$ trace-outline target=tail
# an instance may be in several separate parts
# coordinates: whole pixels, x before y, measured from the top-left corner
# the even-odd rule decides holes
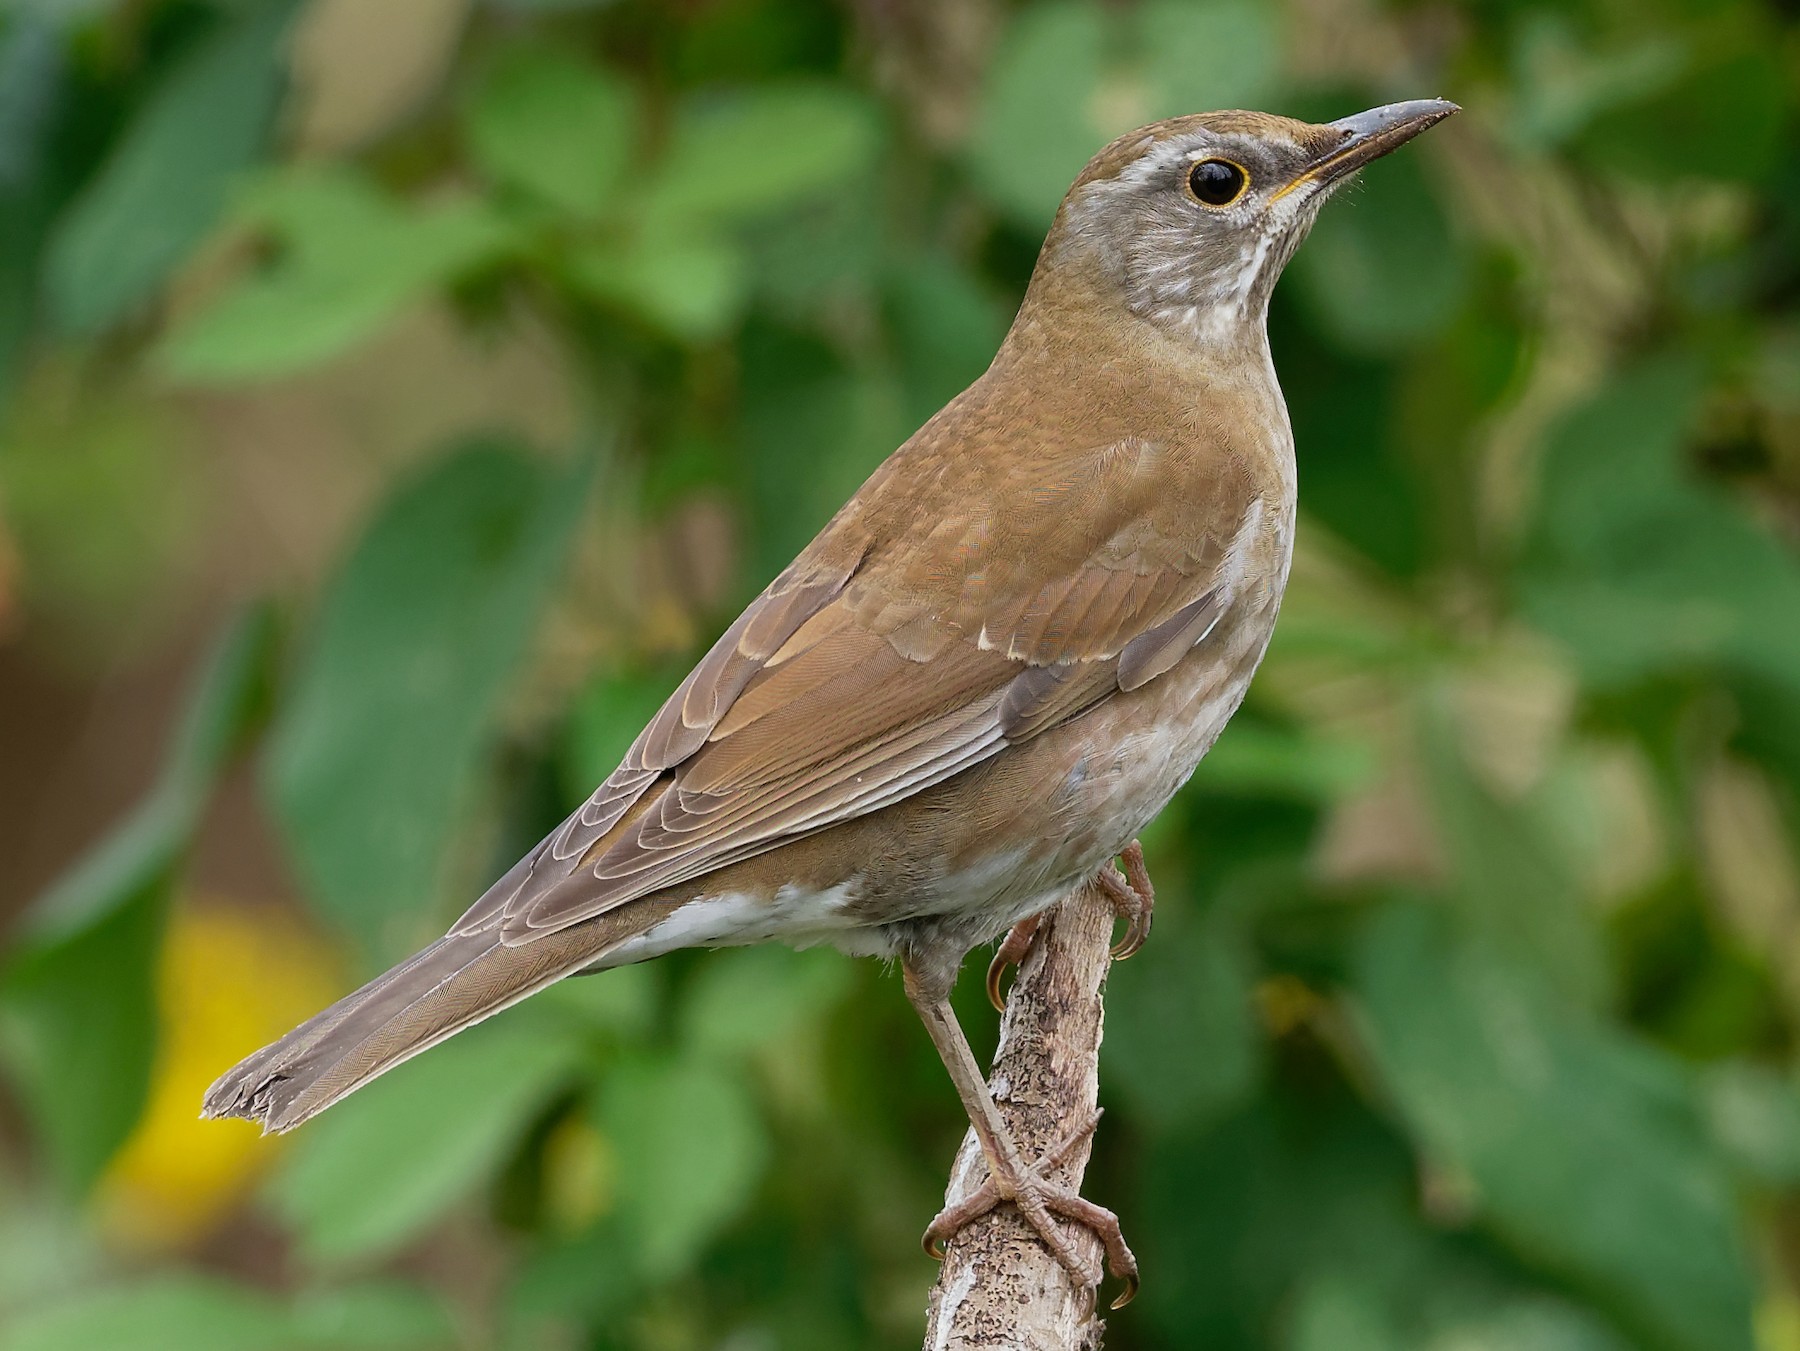
[[[206,1118],[239,1117],[259,1122],[266,1133],[290,1130],[406,1060],[559,980],[604,958],[608,951],[664,916],[662,906],[628,906],[590,922],[542,934],[514,947],[501,942],[498,925],[485,932],[445,936],[227,1071],[208,1090],[201,1115]]]

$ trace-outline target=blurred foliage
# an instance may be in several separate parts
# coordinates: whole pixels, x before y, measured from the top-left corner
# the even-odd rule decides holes
[[[952,1094],[889,973],[827,953],[696,953],[555,988],[382,1080],[278,1149],[236,1125],[184,1121],[210,1073],[435,930],[604,774],[686,663],[879,461],[991,356],[1062,188],[1104,139],[1153,116],[1240,104],[1331,118],[1388,98],[1445,93],[1468,109],[1331,206],[1278,292],[1270,326],[1302,461],[1303,536],[1281,632],[1245,711],[1148,840],[1161,895],[1156,939],[1113,979],[1093,1195],[1120,1209],[1147,1272],[1143,1299],[1111,1322],[1110,1345],[1287,1351],[1800,1351],[1800,31],[1769,3],[1201,3],[512,0],[391,7],[346,0],[17,0],[0,11],[0,609],[104,651],[172,611],[220,613],[191,578],[211,489],[254,449],[187,450],[233,408],[301,408],[323,372],[371,368],[410,407],[459,392],[411,384],[388,344],[425,314],[480,353],[523,352],[572,410],[560,444],[520,416],[360,473],[375,490],[323,582],[263,576],[198,673],[154,791],[13,928],[0,955],[0,1069],[23,1132],[0,1156],[0,1349],[908,1346],[933,1269],[916,1249],[962,1125]],[[187,867],[220,778],[245,759],[297,879],[303,911],[193,898]],[[991,1024],[975,989],[958,992],[979,1045]]]

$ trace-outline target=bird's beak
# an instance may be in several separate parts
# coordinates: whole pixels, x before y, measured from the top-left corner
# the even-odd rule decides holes
[[[1294,180],[1276,192],[1271,200],[1276,200],[1301,187],[1323,187],[1335,183],[1370,162],[1386,154],[1460,110],[1458,105],[1443,99],[1425,99],[1385,105],[1327,124],[1344,138],[1313,161]]]

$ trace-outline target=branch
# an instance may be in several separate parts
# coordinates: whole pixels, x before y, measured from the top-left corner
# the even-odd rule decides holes
[[[1078,890],[1047,916],[1009,994],[989,1085],[1026,1160],[1036,1159],[1096,1110],[1103,1014],[1102,995],[1115,913],[1107,898],[1092,883]],[[951,1241],[929,1303],[924,1351],[973,1351],[977,1348],[1006,1348],[1010,1351],[1098,1351],[1105,1324],[1094,1312],[1094,1291],[1075,1288],[1068,1274],[1011,1205],[1002,1205],[963,1228]],[[988,1178],[985,1160],[972,1131],[966,1135],[952,1169],[947,1202],[966,1198]],[[1050,1176],[1079,1190],[1091,1148],[1086,1140]],[[1101,1242],[1083,1226],[1068,1224],[1065,1231],[1096,1273],[1101,1270]]]

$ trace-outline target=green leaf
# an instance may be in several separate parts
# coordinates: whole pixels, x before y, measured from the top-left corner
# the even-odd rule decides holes
[[[598,460],[561,469],[498,444],[476,444],[452,453],[400,487],[365,533],[330,589],[274,734],[265,770],[276,814],[315,902],[373,953],[412,945],[415,923],[429,911],[464,800],[491,733],[491,718],[532,634],[570,545]]]
[[[413,211],[350,170],[304,168],[267,182],[243,203],[243,219],[264,226],[287,246],[286,255],[268,269],[244,278],[172,333],[160,354],[164,369],[176,378],[225,382],[279,376],[332,357],[374,334],[407,306],[501,254],[511,243],[510,227],[479,201],[453,201]]]
[[[1372,924],[1360,948],[1355,983],[1370,1049],[1399,1111],[1427,1155],[1462,1172],[1472,1182],[1478,1213],[1526,1262],[1588,1291],[1652,1345],[1672,1351],[1730,1351],[1750,1348],[1751,1287],[1729,1181],[1703,1134],[1691,1084],[1673,1061],[1556,1001],[1533,972],[1450,935],[1444,915],[1397,905]]]
[[[1295,1350],[1322,1351],[1341,1346],[1417,1351],[1630,1351],[1626,1341],[1598,1315],[1550,1290],[1523,1285],[1516,1272],[1495,1261],[1479,1262],[1477,1253],[1440,1244],[1427,1265],[1356,1276],[1330,1262],[1302,1287],[1295,1302],[1292,1329]]]
[[[162,869],[186,843],[218,775],[241,750],[266,713],[277,634],[273,609],[260,605],[238,616],[220,633],[197,676],[153,789],[123,823],[35,902],[20,928],[21,951],[38,951],[75,937],[106,917],[116,899]]]
[[[772,945],[718,952],[698,971],[683,1008],[684,1041],[699,1051],[729,1060],[746,1052],[777,1045],[819,1019],[844,996],[850,984],[850,972],[842,955],[818,948],[804,953]]]
[[[1704,1079],[1705,1113],[1714,1139],[1746,1179],[1772,1187],[1789,1188],[1800,1182],[1800,1087],[1790,1075],[1738,1058],[1709,1067]]]
[[[519,1265],[505,1299],[505,1319],[513,1334],[503,1345],[531,1347],[556,1344],[553,1336],[538,1332],[533,1325],[547,1322],[564,1325],[578,1317],[594,1324],[617,1321],[630,1309],[642,1286],[633,1239],[615,1215],[606,1217],[576,1238],[543,1246]]]
[[[148,300],[220,217],[234,179],[257,160],[265,144],[284,85],[286,35],[299,0],[268,0],[240,7],[240,14],[199,46],[154,93],[94,182],[68,211],[49,247],[44,281],[51,310],[65,330],[92,334]]]
[[[156,786],[134,812],[35,904],[21,926],[17,945],[0,974],[0,1048],[17,1076],[62,1183],[71,1191],[85,1190],[137,1121],[147,1092],[156,1037],[154,977],[163,919],[176,872],[217,776],[263,715],[274,634],[271,615],[259,609],[231,626],[217,644],[192,695]]]
[[[478,90],[467,117],[467,134],[475,162],[496,181],[516,187],[576,216],[595,217],[611,205],[626,169],[637,137],[637,108],[632,92],[618,77],[555,51],[514,50],[501,58]]]
[[[0,1333],[0,1351],[187,1351],[240,1351],[252,1347],[275,1351],[423,1351],[455,1344],[455,1334],[441,1302],[422,1290],[393,1283],[372,1284],[335,1291],[310,1291],[289,1309],[262,1292],[212,1277],[168,1272],[131,1285],[82,1292],[20,1317]]]
[[[1162,1],[1124,12],[1085,0],[1058,0],[1021,10],[1008,29],[991,66],[969,151],[979,187],[1021,224],[1037,230],[1047,227],[1058,203],[1087,160],[1108,140],[1149,121],[1211,108],[1256,106],[1271,92],[1280,50],[1266,7],[1244,0]]]
[[[1252,1002],[1257,969],[1241,926],[1228,915],[1215,914],[1198,926],[1179,916],[1158,924],[1155,939],[1131,964],[1109,979],[1104,1077],[1138,1115],[1160,1132],[1201,1125],[1238,1106],[1253,1093],[1264,1071],[1264,1049]]]
[[[1329,802],[1341,799],[1370,783],[1379,767],[1373,750],[1364,743],[1330,738],[1258,722],[1240,715],[1203,759],[1192,780],[1195,786],[1220,792],[1288,798],[1305,802]]]
[[[761,578],[775,576],[908,433],[898,382],[885,379],[885,372],[847,368],[837,351],[816,337],[752,319],[739,345],[745,405],[740,419],[738,455],[748,475],[757,550],[749,575]]]
[[[1449,856],[1459,917],[1468,931],[1523,961],[1554,983],[1563,996],[1596,1010],[1606,1004],[1611,973],[1597,919],[1578,886],[1573,859],[1565,856],[1563,842],[1550,831],[1543,807],[1532,801],[1503,802],[1475,778],[1460,755],[1453,709],[1428,699],[1420,736],[1422,767],[1433,818]]]
[[[1342,1081],[1320,1073],[1277,1078],[1233,1115],[1204,1129],[1148,1132],[1137,1170],[1133,1223],[1147,1252],[1159,1253],[1165,1280],[1146,1284],[1141,1300],[1167,1346],[1260,1348],[1272,1344],[1271,1331],[1309,1277],[1320,1271],[1416,1280],[1429,1257],[1432,1238],[1417,1216],[1416,1165],[1390,1127],[1352,1098]]]
[[[620,1162],[618,1189],[620,1218],[629,1232],[639,1268],[652,1278],[665,1278],[688,1266],[706,1243],[743,1209],[768,1158],[768,1141],[742,1080],[724,1067],[704,1058],[671,1061],[642,1059],[619,1064],[598,1090],[597,1118],[615,1146]]]
[[[905,388],[908,421],[921,425],[982,374],[1007,332],[1008,317],[1003,307],[987,294],[971,271],[938,254],[927,254],[896,267],[885,283],[882,297]]]
[[[1418,155],[1400,155],[1362,171],[1360,184],[1326,209],[1292,263],[1293,285],[1324,331],[1344,346],[1356,351],[1383,352],[1411,345],[1444,329],[1456,314],[1470,283],[1467,253],[1453,239],[1446,214],[1429,186]]]
[[[513,1017],[469,1031],[392,1071],[311,1124],[298,1141],[291,1163],[276,1177],[270,1193],[278,1214],[296,1230],[303,1253],[313,1262],[340,1262],[388,1253],[415,1236],[495,1171],[526,1125],[573,1073],[584,1052],[578,1039],[547,1034],[544,1019]]]
[[[1683,511],[1691,494],[1679,456],[1704,390],[1703,373],[1685,357],[1664,357],[1626,371],[1566,415],[1550,432],[1544,451],[1537,543],[1560,563],[1590,570],[1629,570],[1651,553],[1646,527]]]
[[[171,855],[159,860],[163,867],[109,893],[103,912],[71,937],[13,957],[0,981],[0,1049],[18,1080],[59,1181],[70,1194],[86,1190],[137,1122],[147,1096],[156,1041],[155,963],[173,880]]]
[[[880,194],[853,179],[838,190],[817,196],[782,214],[746,224],[733,233],[744,247],[755,301],[772,314],[800,324],[816,322],[820,315],[848,304],[862,304],[877,285],[891,253],[896,223]]]
[[[1446,1318],[1426,1344],[1427,1351],[1632,1351],[1632,1347],[1613,1328],[1588,1311],[1542,1293],[1507,1300],[1478,1312]]]
[[[1632,174],[1656,185],[1666,182],[1670,164],[1681,164],[1683,175],[1724,180],[1756,180],[1764,178],[1781,163],[1783,128],[1790,115],[1791,82],[1779,55],[1776,34],[1768,33],[1751,48],[1722,52],[1696,63],[1682,78],[1655,89],[1644,99],[1618,103],[1599,116],[1576,138],[1576,146],[1591,163]]]
[[[1288,399],[1294,440],[1308,464],[1307,512],[1370,561],[1398,577],[1415,577],[1427,565],[1435,504],[1427,500],[1416,470],[1400,452],[1396,430],[1405,425],[1395,363],[1344,351],[1305,325],[1277,320],[1272,335],[1278,344],[1275,359],[1282,381],[1299,381],[1306,392]],[[1302,631],[1324,625],[1336,632],[1331,641],[1348,657],[1375,664],[1398,656],[1425,636],[1399,634],[1391,612],[1383,616],[1377,598],[1369,596],[1360,613],[1346,614],[1335,595],[1323,614],[1297,608],[1283,616],[1274,641],[1287,645]],[[1439,443],[1430,452],[1434,464],[1448,459]]]
[[[1542,11],[1521,16],[1513,51],[1515,104],[1501,131],[1515,146],[1538,153],[1562,144],[1603,112],[1664,92],[1687,65],[1682,40],[1667,33],[1648,32],[1602,51],[1585,50],[1575,22],[1569,14]]]
[[[0,409],[4,408],[14,369],[34,325],[38,301],[40,252],[64,187],[56,151],[56,135],[69,94],[66,64],[58,30],[45,16],[17,15],[0,32]]]
[[[1044,228],[1082,165],[1107,138],[1107,129],[1094,114],[1092,96],[1104,79],[1108,31],[1101,9],[1082,0],[1058,0],[1023,11],[1011,23],[989,71],[981,113],[970,144],[971,163],[979,187],[1026,226]]]
[[[459,1344],[449,1309],[435,1293],[422,1287],[395,1281],[373,1281],[336,1289],[304,1291],[287,1314],[295,1347],[321,1351],[430,1351]]]
[[[592,678],[576,700],[571,716],[565,751],[569,792],[573,799],[584,797],[617,768],[635,738],[683,678],[686,670],[671,670],[654,674],[604,672]]]
[[[1382,1293],[1372,1282],[1345,1275],[1329,1274],[1310,1282],[1300,1293],[1295,1306],[1290,1334],[1285,1344],[1289,1351],[1397,1351],[1418,1345],[1416,1339],[1402,1337],[1389,1316]]]
[[[1143,56],[1150,100],[1147,120],[1180,116],[1209,109],[1263,107],[1274,88],[1283,55],[1272,6],[1248,0],[1155,0],[1143,6],[1138,17],[1136,39]]]
[[[748,279],[741,249],[728,240],[701,236],[683,236],[664,229],[640,235],[627,242],[598,244],[576,251],[567,261],[569,280],[586,295],[634,314],[680,339],[701,341],[719,336],[730,327],[742,311],[748,290]]]
[[[1691,671],[1724,661],[1800,699],[1800,578],[1800,562],[1719,488],[1692,475],[1683,460],[1684,445],[1705,391],[1700,370],[1685,356],[1665,356],[1626,370],[1561,422],[1547,438],[1539,499],[1543,504],[1521,582],[1524,610],[1542,629],[1565,644],[1590,684],[1612,686],[1658,671]]]
[[[603,972],[559,981],[532,997],[532,1007],[547,1014],[566,1015],[574,1028],[607,1034],[626,1040],[642,1040],[658,1025],[662,1002],[665,968],[654,963],[628,965]]]
[[[185,1351],[240,1351],[253,1345],[279,1351],[283,1344],[277,1326],[279,1306],[262,1294],[216,1278],[167,1273],[132,1286],[84,1293],[15,1320],[0,1335],[0,1351]]]
[[[874,112],[862,97],[846,88],[822,84],[768,85],[734,93],[691,96],[678,110],[668,147],[648,187],[642,208],[653,232],[671,229],[687,235],[710,221],[734,222],[751,219],[817,194],[859,170],[872,167],[879,136]]]
[[[10,1316],[35,1304],[40,1307],[60,1293],[96,1286],[108,1263],[89,1218],[48,1187],[39,1186],[16,1170],[0,1171],[0,1312],[0,1328],[7,1327]]]

